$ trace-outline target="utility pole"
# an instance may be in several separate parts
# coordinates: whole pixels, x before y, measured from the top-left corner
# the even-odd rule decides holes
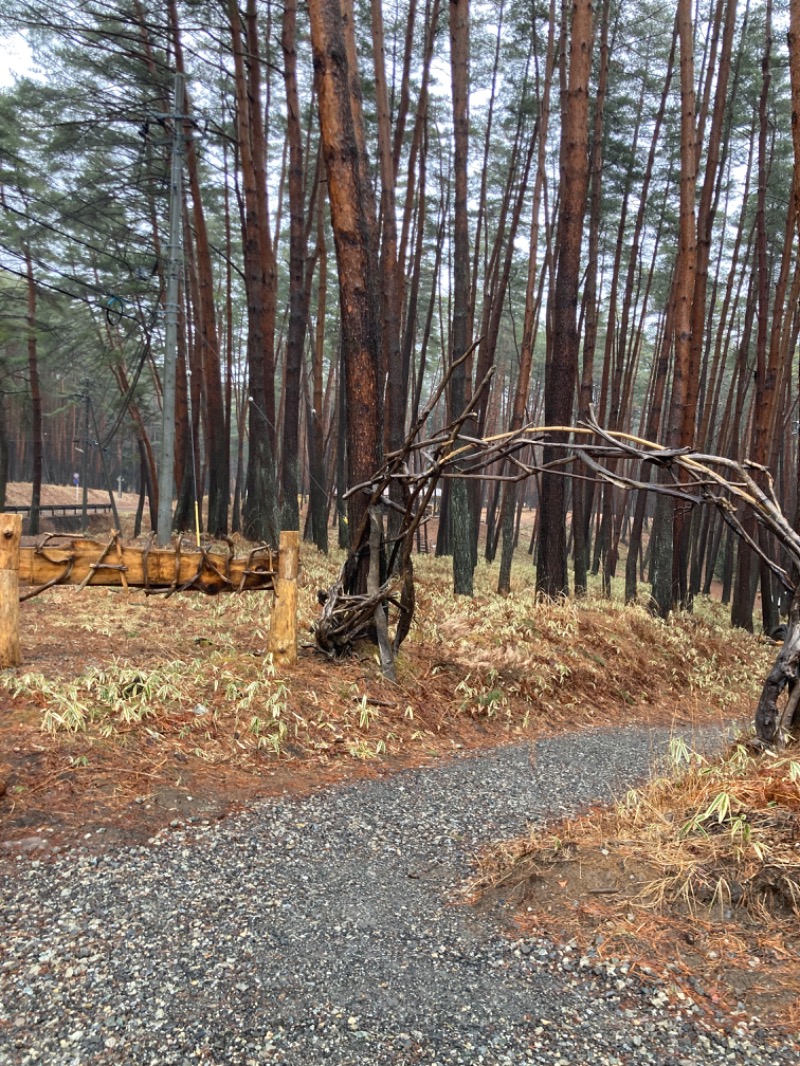
[[[165,311],[165,343],[163,383],[162,438],[159,477],[159,499],[157,521],[157,540],[162,546],[169,543],[172,530],[172,507],[174,488],[175,419],[177,340],[180,279],[182,263],[182,199],[181,190],[183,157],[184,87],[183,75],[175,74],[173,119],[169,214],[168,266]]]

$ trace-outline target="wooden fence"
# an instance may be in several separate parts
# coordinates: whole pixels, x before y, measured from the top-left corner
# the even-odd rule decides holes
[[[286,668],[295,664],[297,655],[297,580],[299,565],[299,532],[282,532],[278,551],[262,546],[253,549],[246,555],[236,556],[233,551],[185,550],[179,541],[171,548],[154,547],[151,542],[140,545],[125,544],[115,532],[106,543],[83,536],[49,535],[39,539],[35,545],[21,545],[21,515],[0,513],[0,668],[19,666],[22,660],[19,633],[20,603],[56,585],[65,584],[82,588],[99,586],[143,589],[150,594],[201,591],[208,594],[262,590],[274,592],[269,647],[276,665]],[[31,586],[30,590],[20,593],[20,586]]]

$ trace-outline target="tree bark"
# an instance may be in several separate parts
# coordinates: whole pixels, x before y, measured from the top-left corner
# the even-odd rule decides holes
[[[602,175],[605,97],[607,87],[609,56],[608,40],[609,0],[605,0],[601,15],[600,52],[600,66],[595,104],[590,167],[590,213],[587,269],[584,296],[585,317],[582,371],[578,395],[578,420],[584,420],[588,417],[593,399],[594,358],[597,338],[599,311],[597,303],[598,266],[602,199]],[[588,535],[592,495],[588,492],[590,482],[574,481],[573,488],[572,528],[574,541],[573,564],[575,595],[580,596],[586,595],[589,558]]]
[[[341,8],[335,0],[310,0],[309,9],[314,60],[314,78],[319,107],[319,118],[339,276],[342,340],[342,362],[347,412],[347,479],[350,487],[369,481],[380,465],[382,450],[382,409],[379,387],[380,346],[379,313],[376,286],[377,271],[373,248],[374,217],[370,218],[368,204],[374,202],[366,188],[367,161],[360,146],[364,140],[359,110],[353,108],[350,81],[358,75],[349,67]],[[356,492],[348,500],[348,524],[351,550],[357,549],[367,528],[365,494]],[[366,582],[366,572],[363,567],[359,580]]]
[[[27,287],[27,346],[28,368],[31,410],[32,468],[31,473],[32,486],[28,530],[29,535],[38,535],[39,531],[43,460],[43,433],[42,400],[39,370],[37,332],[37,295],[30,250],[26,247],[24,252],[26,265]],[[88,448],[89,444],[86,440],[83,447]]]
[[[243,226],[245,281],[248,304],[247,358],[249,403],[247,412],[249,447],[246,477],[246,491],[242,519],[243,533],[250,539],[277,544],[279,537],[273,444],[274,398],[273,362],[274,348],[274,299],[265,263],[269,256],[268,234],[265,230],[265,191],[259,193],[261,166],[256,166],[255,153],[263,157],[263,130],[260,143],[252,121],[256,115],[256,129],[260,128],[260,93],[253,94],[260,81],[252,66],[260,62],[256,43],[249,39],[255,31],[252,26],[247,42],[248,55],[251,66],[250,77],[246,76],[239,10],[234,0],[228,0],[234,58],[237,112],[236,123],[243,188],[244,211]]]
[[[551,0],[549,15],[544,77],[539,93],[540,103],[538,119],[538,148],[536,173],[533,190],[529,239],[529,254],[519,372],[512,406],[511,429],[520,428],[524,421],[530,386],[533,353],[542,298],[542,289],[546,274],[546,261],[540,272],[538,263],[541,199],[546,180],[545,157],[550,113],[550,101],[555,54],[555,3]],[[498,594],[507,595],[510,591],[511,566],[518,533],[520,507],[515,528],[515,514],[518,491],[516,483],[509,483],[504,486],[498,524],[502,541],[501,558],[497,588]]]
[[[400,340],[400,282],[398,272],[398,245],[395,179],[389,99],[385,65],[385,51],[382,0],[370,0],[371,20],[377,115],[378,155],[381,183],[380,214],[380,279],[381,337],[384,364],[387,370],[385,400],[386,445],[391,452],[403,444],[405,415],[407,397],[404,388]],[[394,524],[389,515],[389,529]]]
[[[674,349],[672,389],[666,436],[668,446],[679,447],[688,443],[683,436],[686,426],[684,414],[689,395],[692,328],[692,307],[697,261],[695,206],[697,161],[695,107],[693,26],[691,0],[679,0],[677,18],[680,47],[681,125],[681,150],[679,247],[674,286]],[[653,598],[659,614],[666,618],[675,603],[685,600],[685,590],[675,586],[674,545],[682,534],[681,513],[670,498],[661,495],[657,505],[655,534],[659,550],[653,554],[654,564]]]
[[[469,88],[469,0],[450,0],[451,83],[453,110],[453,133],[454,145],[453,168],[455,185],[451,349],[451,364],[460,359],[469,347],[469,305],[470,295],[467,167],[469,138],[468,92]],[[459,478],[450,485],[450,525],[453,547],[454,594],[472,596],[474,563],[471,529],[471,518],[467,484]],[[450,404],[453,418],[457,418],[464,409],[468,394],[467,367],[463,362],[454,372],[451,381]]]
[[[306,235],[303,143],[297,82],[296,26],[297,0],[285,0],[281,41],[283,51],[289,149],[289,199],[290,221],[289,278],[289,319],[286,346],[284,405],[281,463],[281,527],[285,530],[298,530],[300,521],[298,500],[300,451],[299,439],[300,383],[309,307],[306,271],[307,247]]]
[[[319,265],[317,277],[317,313],[312,351],[311,386],[311,409],[308,421],[309,477],[309,506],[311,518],[313,540],[318,549],[327,555],[328,549],[327,508],[327,490],[324,451],[323,369],[327,296],[327,254],[323,215],[326,201],[319,191],[317,206],[317,246],[315,256]]]
[[[558,239],[559,251],[552,310],[552,348],[545,375],[545,423],[552,425],[566,425],[570,421],[577,368],[578,344],[577,315],[581,244],[588,180],[588,97],[592,47],[592,5],[590,0],[573,0],[568,83],[562,122],[560,198],[561,202]],[[538,592],[553,597],[568,594],[567,557],[564,478],[558,474],[545,472],[542,477],[537,583]],[[557,449],[544,447],[544,465],[561,456]]]
[[[194,255],[199,305],[196,311],[200,333],[202,377],[201,394],[205,417],[203,421],[208,467],[208,501],[207,530],[213,537],[228,533],[228,514],[230,499],[230,440],[226,430],[222,384],[220,350],[214,298],[215,290],[208,233],[202,196],[197,151],[188,122],[185,127],[187,169],[192,206],[192,227],[186,237],[194,236]],[[185,73],[182,41],[179,26],[176,0],[169,0],[169,12],[175,50],[176,71]],[[191,97],[185,90],[185,113],[191,115]]]

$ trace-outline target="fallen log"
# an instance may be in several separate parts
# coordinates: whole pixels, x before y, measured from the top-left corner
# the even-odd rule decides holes
[[[105,543],[86,537],[53,534],[42,538],[33,545],[24,545],[20,547],[19,584],[34,586],[33,590],[22,594],[21,599],[27,599],[57,584],[140,588],[150,593],[167,593],[194,590],[213,595],[226,591],[273,590],[280,554],[267,546],[259,546],[243,556],[235,556],[232,543],[228,553],[203,549],[188,550],[178,541],[170,548],[154,548],[151,541],[141,545],[125,544],[116,533]]]

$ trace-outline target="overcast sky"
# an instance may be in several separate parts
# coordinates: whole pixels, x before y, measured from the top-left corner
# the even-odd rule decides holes
[[[31,73],[32,59],[30,51],[23,37],[18,34],[5,37],[0,36],[0,88],[10,87],[14,80],[14,75]]]

